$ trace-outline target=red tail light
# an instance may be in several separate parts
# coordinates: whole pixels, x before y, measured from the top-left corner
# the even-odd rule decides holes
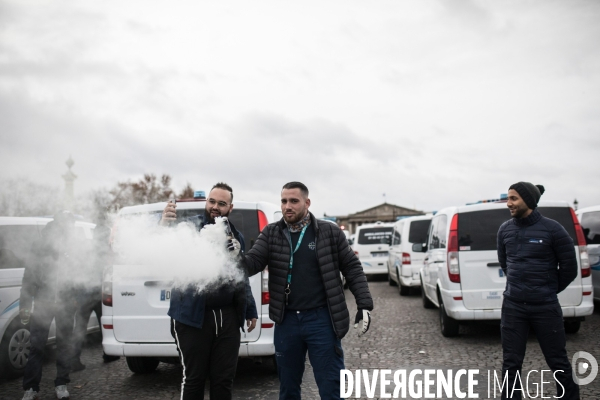
[[[263,232],[262,231],[268,224],[268,220],[266,216],[263,211],[259,210],[257,212],[258,215],[259,231]]]
[[[460,283],[459,257],[458,248],[458,214],[455,214],[452,219],[450,227],[448,242],[447,265],[448,270],[449,278],[451,282]]]
[[[589,277],[591,276],[591,270],[589,260],[589,256],[587,250],[587,245],[584,233],[582,228],[579,222],[575,212],[572,208],[570,208],[571,214],[573,221],[577,240],[577,244],[579,248],[581,269],[581,274],[582,278]]]
[[[359,254],[359,252],[358,251],[354,251],[354,253],[357,257]]]
[[[411,258],[409,253],[402,253],[402,264],[405,265],[410,265],[411,263]]]
[[[579,222],[575,212],[572,208],[570,208],[571,214],[575,228],[576,235],[578,244],[576,245],[581,246],[585,246],[587,245],[584,233],[582,228]]]
[[[261,324],[261,328],[272,328],[274,327],[274,323],[263,323],[265,324]]]
[[[268,285],[268,276],[269,278],[268,266],[262,273],[261,294],[261,301],[262,305],[268,305],[270,302],[270,297]]]
[[[110,307],[114,306],[113,305],[112,290],[112,266],[108,266],[103,274],[102,291],[102,301],[103,305]]]
[[[103,305],[110,307],[112,307],[113,306],[112,301],[112,295],[108,295],[103,293],[102,297],[102,301]]]
[[[113,325],[111,324],[103,324],[103,328],[106,329],[113,329]]]

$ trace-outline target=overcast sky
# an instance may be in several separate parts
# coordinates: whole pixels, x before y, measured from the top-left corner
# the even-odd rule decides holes
[[[580,207],[600,204],[598,161],[600,136],[600,1],[481,1],[247,1],[209,2],[187,1],[0,1],[0,179],[21,177],[62,188],[67,158],[73,156],[77,195],[100,187],[111,188],[118,181],[141,178],[144,173],[171,174],[177,192],[189,181],[194,188],[208,190],[217,180],[232,184],[237,200],[278,202],[281,185],[299,179],[310,188],[314,214],[341,215],[372,207],[385,201],[402,206],[427,211],[498,196],[520,179],[546,186],[545,200],[579,201]]]

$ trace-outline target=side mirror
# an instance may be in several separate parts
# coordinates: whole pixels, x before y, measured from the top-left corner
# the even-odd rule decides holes
[[[414,243],[412,246],[412,251],[415,252],[425,252],[427,251],[427,247],[426,243]]]
[[[348,239],[348,243],[351,247],[353,244],[353,239]]]

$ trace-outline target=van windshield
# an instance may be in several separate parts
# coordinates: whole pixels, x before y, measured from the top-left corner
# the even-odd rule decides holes
[[[410,243],[427,243],[427,234],[432,220],[423,220],[421,221],[415,221],[411,222],[409,235],[409,239],[408,239]]]
[[[497,249],[496,243],[497,233],[501,224],[512,218],[508,209],[496,209],[494,210],[488,210],[460,213],[458,223],[459,250],[468,250],[472,251],[493,250]],[[568,207],[539,207],[538,209],[543,216],[558,222],[563,226],[575,243],[577,242],[572,216]]]
[[[377,227],[375,228],[367,228],[361,229],[358,238],[358,244],[364,245],[373,244],[391,244],[391,237],[393,229],[392,227]]]

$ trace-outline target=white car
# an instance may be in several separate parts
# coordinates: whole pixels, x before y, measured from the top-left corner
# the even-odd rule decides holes
[[[425,251],[425,261],[420,272],[422,288],[423,304],[425,308],[439,307],[441,333],[448,337],[459,335],[459,321],[472,320],[500,320],[506,278],[498,262],[496,238],[500,225],[511,218],[505,202],[491,202],[464,206],[446,208],[438,212],[432,219]],[[558,297],[563,312],[566,333],[577,333],[584,317],[593,314],[593,302],[591,273],[585,241],[581,227],[574,212],[566,202],[540,201],[538,208],[541,214],[560,223],[574,240],[579,268],[577,277]],[[416,252],[422,249],[422,245],[416,244],[412,246]]]
[[[408,295],[411,287],[420,287],[420,279],[419,272],[423,264],[424,256],[423,252],[414,252],[412,248],[413,244],[426,242],[432,215],[426,215],[424,216],[417,216],[400,219],[393,225],[392,242],[389,250],[388,263],[388,283],[392,286],[398,285],[400,295],[404,296]]]
[[[175,343],[170,331],[169,300],[173,282],[149,275],[144,265],[120,265],[116,264],[106,271],[103,286],[103,314],[102,319],[103,347],[106,355],[125,356],[129,369],[135,373],[147,373],[155,370],[160,362],[174,363],[179,364],[178,354]],[[250,283],[258,314],[257,327],[251,332],[242,332],[239,357],[263,357],[274,358],[274,323],[269,317],[268,268],[261,273],[250,277]],[[275,204],[261,202],[248,202],[236,201],[229,218],[234,225],[244,236],[246,247],[244,251],[249,250],[261,231],[267,224],[279,219],[282,215]],[[177,217],[179,221],[192,217],[204,214],[206,199],[192,201],[177,201]],[[121,208],[119,216],[130,214],[156,214],[157,224],[166,202]],[[163,266],[167,272],[169,265]]]
[[[600,205],[580,209],[576,212],[582,227],[588,249],[590,266],[592,271],[592,280],[593,284],[594,298],[596,301],[600,301]]]
[[[53,218],[31,217],[0,217],[0,376],[17,376],[23,373],[30,352],[29,325],[24,325],[20,322],[19,309],[20,292],[24,273],[24,267],[28,259],[33,243],[41,237],[41,230]],[[86,238],[92,239],[94,224],[78,221],[75,225],[77,229],[81,229]],[[88,327],[88,332],[98,331],[98,325],[96,315],[92,313]],[[49,335],[49,343],[55,342],[55,329],[54,322],[52,322]]]
[[[361,262],[365,274],[386,274],[388,270],[387,267],[387,262],[393,227],[392,223],[377,222],[370,224],[364,224],[357,227],[354,240],[351,247]]]

